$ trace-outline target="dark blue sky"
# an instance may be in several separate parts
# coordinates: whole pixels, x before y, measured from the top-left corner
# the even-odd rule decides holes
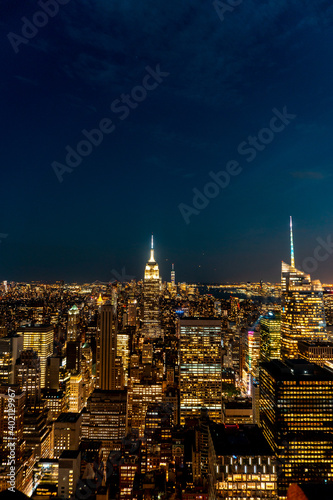
[[[1,204],[0,233],[9,235],[0,239],[0,279],[86,281],[114,279],[111,269],[141,278],[149,251],[150,232],[155,234],[157,259],[164,279],[169,279],[171,263],[175,263],[177,281],[279,280],[281,259],[289,261],[288,233],[289,215],[294,215],[296,265],[313,254],[319,236],[325,240],[333,234],[332,175],[333,132],[332,67],[333,37],[333,7],[329,1],[273,0],[246,0],[220,17],[211,1],[108,0],[62,0],[58,13],[52,17],[36,15],[42,9],[36,1],[3,0],[0,7],[1,65]],[[71,173],[64,173],[60,183],[51,165],[54,161],[65,164],[66,146],[76,147],[84,138],[81,131],[95,129],[104,117],[112,120],[114,128]],[[184,204],[193,207],[194,188],[202,192],[210,180],[209,173],[224,170],[231,159],[239,163],[241,172],[186,224],[178,206]],[[270,124],[275,109],[281,112],[286,105],[288,113],[297,116],[280,132],[275,132],[266,146],[249,162],[250,154],[239,154],[238,147]],[[110,110],[111,103],[132,91],[143,100],[125,117]],[[148,65],[153,71],[158,66],[167,76],[144,96],[135,88],[143,83]],[[313,277],[333,282],[333,255],[318,264]],[[36,32],[25,31],[23,17],[45,25]]]

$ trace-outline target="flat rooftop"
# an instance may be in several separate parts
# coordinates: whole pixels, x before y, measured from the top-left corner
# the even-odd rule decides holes
[[[238,456],[272,456],[273,452],[263,435],[259,427],[251,424],[229,425],[210,423],[210,431],[214,445],[215,451],[218,456],[226,455],[227,456],[233,455]]]
[[[302,359],[288,359],[284,362],[277,360],[273,360],[269,362],[265,362],[261,364],[262,369],[266,370],[277,380],[333,380],[333,371],[327,367],[321,367],[318,365]]]
[[[80,450],[64,450],[61,454],[59,460],[59,461],[63,459],[76,459],[80,453]]]
[[[56,422],[65,423],[73,423],[77,422],[81,415],[80,413],[73,413],[70,412],[66,413],[61,413],[57,419]]]
[[[298,341],[298,345],[311,348],[312,347],[318,347],[325,348],[325,347],[329,348],[333,348],[333,342],[327,341],[323,342],[319,341],[310,341],[304,340],[302,341]]]

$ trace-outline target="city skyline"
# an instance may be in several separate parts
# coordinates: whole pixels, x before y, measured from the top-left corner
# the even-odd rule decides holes
[[[319,236],[316,241],[317,245],[314,249],[311,255],[306,256],[301,263],[296,266],[295,261],[293,222],[292,215],[290,218],[289,228],[290,232],[289,253],[290,267],[308,274],[313,274],[313,271],[317,276],[317,270],[322,271],[321,274],[324,276],[322,268],[329,268],[329,260],[333,251],[333,247],[330,236],[325,240]],[[127,271],[131,270],[124,265],[119,271],[116,269],[111,269],[111,277],[108,282],[129,282],[133,279],[137,281],[144,280],[145,271],[136,275],[132,275]],[[273,283],[278,283],[281,279],[264,279],[257,273],[252,280],[244,278],[239,280],[213,279],[211,281],[199,280],[198,283],[206,284],[215,283],[237,283],[256,282],[261,281]],[[175,273],[175,263],[168,258],[164,259],[157,259],[159,265],[164,271],[165,281],[170,281],[171,273]],[[63,277],[57,277],[53,282],[62,280],[69,284],[72,283],[77,283],[81,284],[90,282],[103,281],[107,282],[107,279],[92,279],[91,281],[83,279],[71,281],[64,280]],[[154,240],[155,236],[151,232],[149,249],[150,253],[149,263],[154,257],[156,246]],[[52,283],[51,279],[34,279],[30,280],[16,279],[5,279],[2,281],[15,281],[20,282],[39,281],[48,283]],[[195,280],[187,280],[181,279],[177,282],[184,282],[195,283]],[[326,284],[330,283],[329,279],[318,280]],[[159,254],[163,253],[163,248],[157,250]],[[182,274],[182,270],[178,269],[177,275]],[[204,267],[199,263],[198,268]],[[173,261],[177,261],[177,256]],[[161,272],[161,280],[163,276]],[[136,266],[138,269],[138,262]]]
[[[2,0],[0,7],[1,112],[0,321],[0,496],[53,500],[312,500],[333,498],[333,315],[332,100],[333,6],[326,0],[219,0],[182,2],[175,0]]]

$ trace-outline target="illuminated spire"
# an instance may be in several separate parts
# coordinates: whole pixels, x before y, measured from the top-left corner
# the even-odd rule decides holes
[[[175,275],[174,264],[172,264],[171,278],[171,282],[172,286],[175,286]]]
[[[154,242],[153,235],[152,233],[151,240],[151,244],[150,257],[149,262],[155,262],[154,253]]]
[[[295,262],[294,251],[293,234],[293,229],[292,216],[290,216],[290,236],[291,254],[291,268],[295,269]]]

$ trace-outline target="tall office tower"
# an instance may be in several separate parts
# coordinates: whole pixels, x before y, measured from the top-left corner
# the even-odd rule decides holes
[[[281,315],[278,313],[270,311],[260,319],[260,361],[269,361],[273,359],[280,359],[281,355]]]
[[[22,351],[20,357],[16,360],[15,371],[15,383],[19,384],[26,396],[26,404],[31,410],[34,409],[36,410],[40,408],[41,400],[40,402],[41,394],[41,377],[40,360],[36,351],[31,349]]]
[[[69,310],[68,314],[67,335],[67,341],[76,341],[77,339],[78,332],[77,331],[77,327],[79,320],[79,315],[80,313],[78,307],[74,304],[70,310]]]
[[[333,295],[332,292],[324,294],[323,300],[324,298],[325,315],[327,326],[332,326],[333,324]]]
[[[25,403],[25,395],[18,385],[11,385],[9,390],[8,385],[0,385],[0,447],[1,465],[7,465],[10,448],[9,443],[15,443],[15,448],[14,446],[16,464],[20,464],[25,450],[25,443],[23,435],[23,423]],[[9,409],[9,398],[14,406]]]
[[[41,373],[41,388],[45,388],[46,376],[46,372],[47,358],[52,355],[53,351],[54,334],[54,330],[53,326],[36,326],[34,327],[24,327],[19,329],[17,333],[23,333],[23,346],[24,350],[31,349],[37,352],[40,359]]]
[[[120,450],[121,441],[127,433],[127,390],[114,390],[110,391],[95,389],[89,398],[87,404],[87,409],[83,411],[82,434],[82,438],[102,442],[103,461],[107,459],[111,450],[116,449]]]
[[[80,413],[83,408],[85,402],[84,393],[84,389],[82,375],[81,373],[70,374],[69,387],[69,411],[75,413]]]
[[[282,340],[281,349],[282,359],[298,357],[298,341],[303,340],[327,341],[327,338],[322,286],[319,280],[311,281],[311,276],[295,268],[294,249],[293,243],[292,220],[290,217],[291,257],[291,266],[282,261],[281,289],[282,293],[281,303],[282,307],[281,324],[281,336]]]
[[[115,360],[117,353],[117,319],[116,314],[117,308],[116,304],[109,302],[100,307],[97,337],[97,361],[96,368],[97,388],[104,390],[116,390],[116,383]]]
[[[128,373],[130,353],[130,342],[131,338],[129,333],[123,332],[117,334],[117,356],[121,358],[123,363],[124,375],[124,380],[125,386],[127,386],[128,380]]]
[[[5,337],[0,339],[0,384],[13,384],[15,375],[15,365],[16,361],[20,354],[23,349],[23,337],[19,335],[16,335],[12,337]]]
[[[135,299],[129,299],[128,303],[127,316],[127,326],[135,327],[136,326],[137,308],[137,300]]]
[[[59,390],[60,388],[61,369],[63,360],[60,356],[54,355],[47,358],[46,369],[46,379],[45,388],[48,389]]]
[[[85,387],[85,394],[87,399],[90,396],[94,388],[94,378],[92,375],[92,351],[90,345],[86,343],[82,347],[82,376]]]
[[[128,424],[132,432],[136,434],[141,438],[144,435],[146,414],[149,403],[161,403],[163,398],[163,389],[162,382],[159,378],[159,369],[151,364],[142,365],[137,360],[137,366],[134,366],[135,362],[135,356],[132,355],[130,376],[128,384]]]
[[[141,472],[146,473],[154,469],[163,468],[165,471],[172,460],[172,435],[173,413],[172,407],[170,405],[162,404],[150,404],[147,409],[145,420],[145,439],[143,440],[141,453],[142,455]]]
[[[160,321],[159,301],[161,289],[161,279],[159,275],[159,268],[154,256],[154,250],[153,235],[151,241],[151,245],[150,258],[146,265],[145,269],[143,289],[143,297],[144,303],[143,308],[144,312],[143,321],[143,333],[146,338],[157,338],[162,335]]]
[[[231,297],[230,301],[231,305],[230,314],[230,320],[234,322],[238,323],[239,311],[240,307],[239,302],[239,298],[237,297]]]
[[[200,418],[197,425],[195,429],[193,442],[192,447],[192,471],[193,481],[196,486],[201,486],[207,483],[208,471],[208,448],[209,426],[209,420],[208,413],[206,409],[201,409],[201,413]]]
[[[26,448],[34,451],[35,459],[51,457],[53,456],[53,435],[51,426],[48,425],[48,408],[43,409],[41,408],[36,410],[32,407],[32,412],[26,404],[24,419],[23,436],[26,443]]]
[[[66,354],[66,367],[68,371],[79,373],[81,370],[81,342],[79,341],[69,341],[68,343],[67,341]]]
[[[54,458],[59,458],[64,450],[78,450],[81,441],[82,419],[82,413],[61,413],[55,422],[53,422],[54,442]]]
[[[186,417],[199,417],[201,413],[201,408],[206,408],[211,419],[221,423],[222,415],[222,385],[221,378],[222,374],[221,353],[221,321],[216,319],[183,318],[179,321],[180,337],[179,357],[180,369],[180,417],[181,425],[184,425]]]
[[[245,369],[247,373],[247,384],[250,392],[253,379],[257,379],[259,375],[259,368],[260,346],[260,336],[259,325],[255,323],[252,328],[248,332],[246,337],[245,348]]]
[[[281,463],[281,472],[278,478],[278,488],[279,496],[285,496],[290,483],[315,482],[333,481],[333,457],[332,453],[333,435],[333,371],[299,359],[293,359],[284,361],[276,360],[261,364],[260,375],[260,424],[264,435],[277,457]]]
[[[174,264],[172,264],[171,279],[171,284],[174,289],[176,285],[175,279],[175,275]]]
[[[333,342],[319,342],[303,341],[298,342],[299,358],[305,360],[310,363],[314,363],[320,366],[332,366],[333,360]]]

